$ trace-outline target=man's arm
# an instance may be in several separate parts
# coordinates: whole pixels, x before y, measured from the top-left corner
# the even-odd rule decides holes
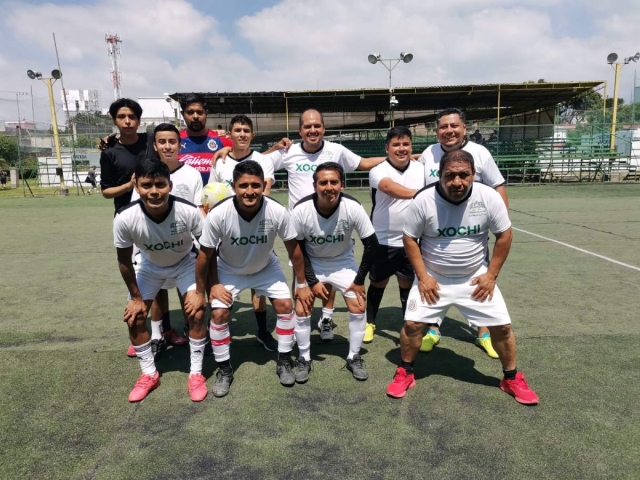
[[[263,194],[267,196],[270,196],[271,192],[271,189],[273,182],[271,178],[265,178],[265,188]]]
[[[356,169],[360,171],[368,171],[386,160],[386,157],[372,157],[368,158],[361,158],[361,159]]]
[[[407,188],[394,181],[388,177],[384,177],[378,184],[378,189],[384,193],[394,198],[401,199],[412,199],[418,191],[416,190]]]
[[[496,192],[499,193],[503,200],[508,211],[509,207],[509,202],[505,185],[503,184],[496,187],[495,188]]]
[[[137,284],[135,271],[132,262],[133,246],[125,248],[117,248],[117,258],[120,273],[128,289],[131,298],[127,303],[123,319],[127,324],[131,328],[137,318],[146,318],[148,313],[147,306],[142,298]]]
[[[209,299],[215,298],[227,305],[231,305],[233,301],[231,293],[219,283],[217,264],[217,251],[215,248],[205,247],[201,243],[196,263],[196,293],[204,299],[205,292],[209,287]]]
[[[422,301],[432,305],[436,304],[440,297],[438,291],[440,289],[439,285],[435,279],[427,273],[426,267],[422,258],[420,247],[418,243],[418,239],[409,236],[405,233],[403,236],[403,242],[406,254],[413,268],[419,283],[418,286]]]
[[[284,241],[285,248],[287,249],[288,255],[293,265],[295,280],[295,297],[300,300],[305,308],[310,312],[313,307],[313,295],[306,281],[303,255],[299,243],[294,237],[293,239]]]
[[[492,299],[494,290],[498,276],[502,267],[508,256],[513,238],[512,229],[510,228],[500,233],[495,233],[496,240],[491,259],[487,268],[487,272],[472,279],[471,284],[477,286],[472,295],[472,299],[481,302]]]
[[[116,198],[121,196],[133,190],[134,186],[134,182],[135,174],[133,174],[129,182],[126,183],[119,186],[111,187],[104,189],[102,189],[102,194],[104,198],[109,199]]]
[[[287,137],[283,137],[282,139],[273,145],[262,154],[264,155],[268,155],[273,152],[278,150],[283,149],[287,150],[292,144],[291,140]]]

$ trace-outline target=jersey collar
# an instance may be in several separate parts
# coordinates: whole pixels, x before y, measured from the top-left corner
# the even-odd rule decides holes
[[[461,200],[456,202],[449,200],[442,192],[439,182],[436,182],[436,187],[435,187],[437,192],[442,199],[451,204],[456,206],[460,205],[468,200],[472,194],[473,184],[470,187],[467,196]]]
[[[182,168],[185,164],[181,162],[180,162],[179,166],[174,170],[169,173],[172,174],[176,172]]]
[[[247,159],[252,156],[252,154],[255,152],[251,149],[250,148],[249,154],[241,158],[235,158],[230,152],[228,155],[230,158],[238,162],[240,162]]]
[[[237,198],[238,197],[234,196],[233,201],[234,206],[238,214],[242,219],[248,223],[249,223],[259,214],[262,209],[264,205],[265,201],[264,194],[261,199],[260,206],[256,211],[254,214],[249,217],[245,216],[246,215],[242,213],[238,207],[238,203]]]
[[[410,160],[404,168],[400,169],[393,164],[388,157],[387,157],[386,161],[390,166],[396,170],[401,173],[403,173],[408,169],[410,165],[412,160]]]
[[[339,208],[343,197],[342,191],[339,195],[339,199],[337,203],[335,208],[327,215],[323,214],[319,209],[317,203],[318,198],[317,193],[313,193],[313,201],[314,207],[318,214],[322,217],[326,219],[330,218]]]
[[[171,213],[173,209],[174,203],[174,196],[170,194],[169,197],[168,204],[169,202],[169,207],[165,215],[159,220],[157,220],[151,217],[148,213],[144,207],[144,203],[140,200],[138,200],[140,203],[141,208],[146,217],[153,222],[157,224],[161,224],[168,218]]]
[[[460,150],[464,149],[467,145],[468,143],[468,139],[465,138],[464,142],[463,143],[458,149]],[[444,154],[448,153],[448,151],[444,150],[441,143],[437,144],[440,146],[441,150],[443,153]]]
[[[302,151],[308,154],[312,154],[310,155],[316,154],[322,151],[325,145],[325,141],[323,140],[320,148],[314,152],[310,152],[308,151],[304,148],[304,144],[303,142],[300,144]]]

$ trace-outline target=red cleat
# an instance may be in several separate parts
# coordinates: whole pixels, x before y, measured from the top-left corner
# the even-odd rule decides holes
[[[387,387],[386,391],[387,395],[396,398],[403,398],[408,390],[416,386],[414,374],[407,374],[405,369],[402,367],[398,367],[391,383]]]
[[[160,385],[160,376],[157,370],[154,376],[143,374],[140,376],[130,393],[128,398],[129,402],[138,402],[144,399],[149,393]]]
[[[163,336],[166,342],[167,343],[174,346],[180,346],[185,345],[189,342],[187,338],[178,334],[174,329],[171,329],[163,333]]]
[[[127,356],[131,358],[135,358],[137,356],[136,353],[134,346],[131,344],[130,344],[127,351]]]
[[[501,390],[513,396],[518,403],[526,405],[536,405],[539,403],[539,399],[537,395],[528,385],[523,374],[518,372],[514,380],[505,379],[501,380],[499,385]]]
[[[206,385],[206,380],[203,375],[198,373],[199,374],[190,374],[188,381],[188,389],[190,397],[193,402],[199,402],[205,399],[208,393]]]

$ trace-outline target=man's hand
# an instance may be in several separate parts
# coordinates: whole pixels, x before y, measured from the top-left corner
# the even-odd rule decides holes
[[[434,277],[429,276],[425,279],[419,279],[418,286],[422,302],[426,302],[428,305],[435,305],[440,298],[438,291],[440,290],[440,286]]]
[[[305,312],[311,313],[313,308],[314,296],[310,288],[308,286],[300,288],[295,287],[295,299],[300,301],[303,308]]]
[[[184,307],[184,311],[186,315],[189,320],[194,320],[197,312],[206,309],[206,303],[205,299],[204,294],[200,292],[195,291],[185,297]]]
[[[493,294],[494,289],[496,284],[496,277],[492,275],[487,272],[483,274],[473,278],[471,281],[471,285],[477,285],[471,296],[472,299],[479,302],[483,302],[488,299],[490,301],[492,300]]]
[[[345,289],[345,293],[351,291],[353,291],[356,295],[358,302],[361,306],[366,304],[366,297],[365,292],[364,285],[357,285],[353,282],[349,287]]]
[[[322,282],[318,282],[312,287],[311,288],[312,293],[314,297],[316,297],[320,298],[324,300],[328,300],[329,294],[329,292],[326,287]]]
[[[286,137],[284,137],[273,146],[279,150],[280,149],[288,150],[292,143],[290,139]]]
[[[133,298],[127,302],[125,310],[124,315],[123,321],[127,323],[129,327],[133,327],[135,320],[138,318],[145,320],[147,316],[148,312],[145,302],[140,298]]]
[[[211,169],[214,169],[218,159],[221,158],[223,163],[227,162],[226,161],[226,156],[231,152],[232,148],[230,147],[225,147],[215,152],[213,158],[212,156],[211,165]]]
[[[210,298],[214,298],[218,300],[226,305],[231,306],[233,302],[233,297],[230,291],[225,288],[222,284],[216,284],[211,287],[210,294]]]
[[[114,139],[116,135],[117,134],[113,133],[100,139],[97,145],[97,148],[101,151],[102,151],[109,147],[109,143]]]

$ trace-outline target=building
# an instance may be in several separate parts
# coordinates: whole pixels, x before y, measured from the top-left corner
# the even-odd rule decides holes
[[[67,106],[71,115],[81,112],[97,112],[101,111],[100,91],[96,90],[72,90],[66,89],[66,103],[65,100],[65,91],[61,91],[62,106],[65,114],[67,113]]]

